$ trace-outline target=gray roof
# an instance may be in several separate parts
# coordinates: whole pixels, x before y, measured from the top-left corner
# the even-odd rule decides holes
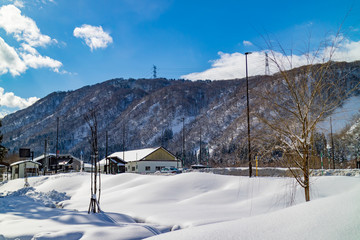
[[[9,165],[11,166],[18,165],[24,163],[30,162],[36,164],[41,165],[41,163],[36,162],[29,159],[25,160],[24,160],[12,163],[12,164]]]

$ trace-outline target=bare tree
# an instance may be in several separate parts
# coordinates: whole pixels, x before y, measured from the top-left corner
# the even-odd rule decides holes
[[[261,90],[262,101],[263,106],[257,114],[257,116],[265,125],[275,136],[273,150],[281,151],[281,159],[284,160],[287,166],[299,184],[305,191],[305,200],[310,202],[310,175],[309,162],[312,151],[312,142],[316,128],[319,122],[338,106],[342,101],[350,92],[346,88],[345,80],[346,74],[341,71],[342,64],[333,62],[332,58],[339,43],[339,34],[331,40],[330,44],[324,43],[317,49],[312,52],[309,48],[307,53],[302,55],[306,57],[308,65],[297,68],[293,68],[293,60],[296,58],[290,53],[285,51],[280,44],[276,51],[271,41],[267,41],[269,50],[268,54],[269,59],[276,68],[278,73],[274,75],[274,79],[263,88]]]
[[[91,162],[92,168],[94,168],[91,172],[91,195],[88,213],[92,212],[95,213],[101,212],[100,205],[99,206],[101,189],[100,174],[100,166],[98,166],[98,156],[99,158],[98,149],[98,136],[97,129],[98,125],[97,122],[96,111],[95,109],[91,109],[88,114],[85,115],[84,118],[90,129],[91,133],[90,141],[91,149]],[[98,172],[99,169],[99,174]]]

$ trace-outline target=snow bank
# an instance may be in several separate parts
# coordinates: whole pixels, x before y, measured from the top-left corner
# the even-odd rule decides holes
[[[214,168],[194,169],[190,169],[185,172],[203,172],[223,175],[240,176],[249,176],[249,169],[246,167],[232,167],[230,168]],[[310,169],[311,176],[360,176],[360,169]],[[291,172],[286,168],[266,167],[258,168],[258,176],[263,177],[292,177]],[[254,176],[257,169],[253,168],[253,174]]]
[[[127,174],[111,175],[102,175],[102,191],[100,204],[104,214],[87,214],[90,197],[90,175],[86,173],[74,173],[29,178],[30,188],[24,189],[24,179],[12,180],[0,186],[0,237],[28,239],[142,239],[149,237],[156,239],[302,239],[340,239],[360,239],[360,220],[358,214],[360,210],[360,177],[331,176],[315,177],[311,178],[311,202],[305,203],[303,191],[292,178],[280,177],[263,177],[253,178],[193,172],[169,176]]]
[[[315,169],[317,170],[312,170],[311,175],[314,176],[360,176],[360,169],[323,169]]]
[[[222,175],[241,176],[249,176],[249,168],[247,167],[228,167],[226,168],[213,168],[193,169],[189,169],[185,171],[188,172],[202,172],[218,174]],[[263,177],[267,176],[276,177],[287,177],[291,176],[291,172],[286,168],[264,167],[262,168],[258,168],[258,176]],[[253,175],[256,175],[256,168],[253,168]]]

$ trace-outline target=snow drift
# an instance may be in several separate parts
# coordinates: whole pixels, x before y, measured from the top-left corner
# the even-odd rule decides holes
[[[292,178],[261,177],[253,178],[192,172],[172,176],[127,174],[111,175],[102,175],[102,190],[100,204],[104,214],[87,214],[90,197],[90,175],[86,173],[73,173],[29,178],[30,188],[24,188],[24,179],[13,180],[0,185],[0,238],[11,239],[139,239],[149,238],[154,239],[302,239],[360,239],[360,177],[326,176],[312,178],[311,193],[312,201],[305,203],[302,189],[298,187]]]

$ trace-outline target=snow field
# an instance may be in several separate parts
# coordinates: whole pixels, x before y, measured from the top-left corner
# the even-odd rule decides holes
[[[102,190],[100,202],[103,214],[87,214],[90,197],[90,175],[86,173],[73,173],[29,178],[30,188],[24,189],[24,179],[12,180],[0,186],[0,237],[27,239],[143,239],[149,237],[153,239],[352,239],[360,239],[360,177],[332,176],[312,177],[311,194],[312,201],[305,203],[303,191],[292,178],[264,177],[253,178],[234,176],[226,176],[208,173],[190,172],[171,176],[157,175],[140,175],[136,174],[102,175]],[[170,229],[180,229],[175,231]]]

